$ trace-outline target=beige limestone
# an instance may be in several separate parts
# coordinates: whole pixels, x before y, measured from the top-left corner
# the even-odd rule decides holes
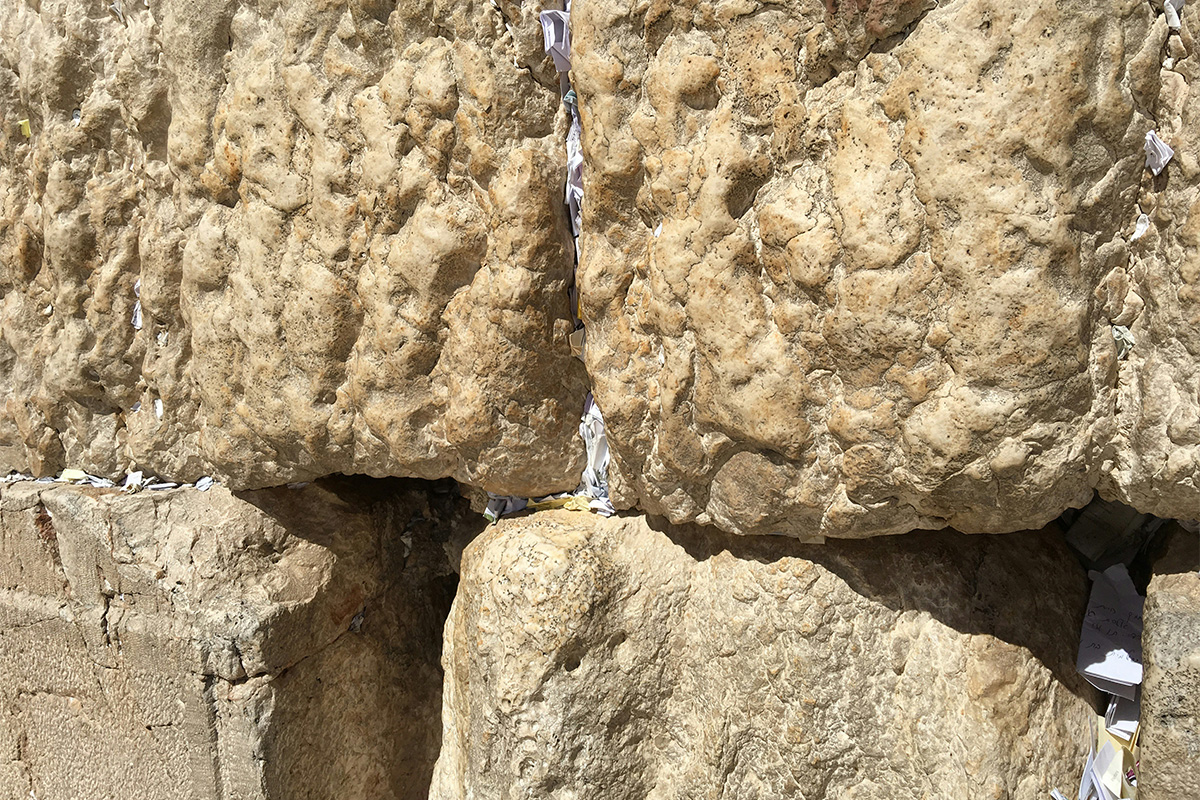
[[[4,488],[0,497],[0,798],[52,800],[143,798],[234,800],[315,798],[424,798],[439,744],[440,630],[455,585],[443,546],[477,521],[453,495],[435,495],[395,482],[365,489],[330,480],[299,490],[266,490],[233,496],[227,489],[155,491],[129,496],[110,490],[25,484]]]
[[[583,456],[575,428],[589,380],[609,424],[617,505],[742,533],[858,537],[948,526],[979,533],[1037,527],[1099,491],[1149,512],[1182,519],[1200,515],[1200,303],[1193,212],[1198,196],[1192,12],[1172,35],[1156,5],[1134,0],[857,0],[580,1],[573,6],[574,82],[582,101],[586,191],[580,284],[589,344],[586,375],[568,347],[571,244],[562,203],[567,120],[536,18],[546,2],[327,0],[120,0],[5,3],[0,17],[0,379],[9,391],[0,414],[0,466],[48,474],[69,465],[116,477],[132,467],[186,480],[211,472],[240,488],[274,485],[334,472],[453,478],[494,492],[533,495],[575,487]],[[1177,158],[1157,180],[1143,169],[1142,138],[1153,127],[1177,148]],[[1111,325],[1130,326],[1137,345],[1120,360]],[[129,325],[139,278],[145,326]],[[1132,242],[1133,223],[1145,211],[1152,232]]]
[[[443,747],[435,772],[431,800],[471,798],[710,798],[872,798],[1044,798],[1054,786],[1069,793],[1084,765],[1094,694],[1074,671],[1075,649],[1087,591],[1086,577],[1055,531],[973,538],[950,532],[812,546],[781,539],[732,537],[632,516],[607,520],[560,510],[501,522],[466,548],[458,594],[445,630]]]
[[[1138,790],[1139,800],[1174,800],[1200,796],[1200,537],[1176,527],[1165,551],[1155,563],[1146,596],[1144,615],[1143,652],[1145,671],[1142,698],[1140,745],[1141,768]]]
[[[573,251],[561,199],[566,122],[553,69],[542,63],[536,7],[463,0],[448,3],[333,0],[250,3],[228,0],[116,0],[119,14],[97,0],[4,2],[0,19],[0,380],[8,391],[0,417],[0,467],[50,474],[67,465],[115,476],[134,466],[186,481],[213,472],[239,488],[275,485],[333,472],[448,477],[501,493],[533,494],[575,488],[583,455],[575,430],[586,390],[582,366],[570,354],[567,293]],[[138,278],[145,326],[137,332],[130,323]],[[16,120],[29,117],[33,137],[22,137]]]
[[[1039,528],[1067,507],[1083,505],[1095,488],[1162,516],[1190,518],[1200,509],[1200,305],[1190,224],[1197,196],[1191,11],[1181,36],[1171,36],[1154,5],[1130,0],[956,0],[630,2],[581,0],[573,6],[574,82],[581,98],[586,194],[580,272],[589,374],[609,428],[617,502],[681,522],[695,520],[735,532],[859,537],[950,525],[973,533]],[[1157,181],[1143,170],[1143,137],[1156,123],[1180,153]],[[1111,325],[1131,325],[1138,343],[1130,359],[1118,361]],[[1129,244],[1140,203],[1162,231]]]
[[[1161,516],[1188,519],[1200,517],[1200,165],[1196,127],[1200,120],[1200,97],[1191,96],[1191,83],[1200,87],[1200,57],[1194,56],[1197,18],[1193,8],[1180,35],[1170,36],[1147,67],[1148,100],[1153,102],[1156,132],[1174,148],[1177,154],[1159,178],[1143,171],[1136,204],[1123,223],[1127,239],[1138,213],[1145,213],[1152,223],[1146,235],[1129,244],[1128,263],[1114,266],[1097,292],[1107,315],[1129,327],[1137,343],[1125,361],[1119,362],[1115,419],[1107,431],[1112,438],[1103,449],[1104,490],[1126,503]],[[1156,42],[1162,39],[1162,30],[1156,27]]]

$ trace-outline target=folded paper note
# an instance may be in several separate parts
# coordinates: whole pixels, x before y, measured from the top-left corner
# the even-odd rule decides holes
[[[143,322],[142,319],[142,310],[140,300],[140,278],[134,282],[133,290],[136,298],[131,322],[135,330],[141,330]]]
[[[1146,156],[1146,166],[1155,176],[1159,175],[1174,155],[1174,150],[1159,138],[1153,129],[1146,134],[1144,147]]]
[[[1124,359],[1133,348],[1136,343],[1128,328],[1124,326],[1114,325],[1112,328],[1112,334],[1117,346],[1118,354],[1118,359]]]
[[[584,351],[586,334],[585,329],[581,327],[572,332],[568,337],[571,350],[573,355],[582,358]]]
[[[569,12],[553,10],[541,11],[540,20],[543,30],[544,49],[553,58],[556,69],[560,72],[568,72],[571,66],[570,55]]]
[[[1172,30],[1180,30],[1181,23],[1179,14],[1184,5],[1184,0],[1165,0],[1164,5],[1164,13],[1168,28]]]
[[[604,423],[600,410],[589,392],[585,401],[584,412],[580,426],[580,432],[584,440],[587,460],[578,494],[586,494],[592,498],[591,508],[607,516],[615,512],[609,499],[607,478],[609,461],[609,454]]]
[[[1141,238],[1148,232],[1150,225],[1150,221],[1149,216],[1143,213],[1137,219],[1135,225],[1135,230],[1129,241],[1136,241]]]
[[[1105,726],[1109,734],[1131,743],[1135,737],[1138,728],[1140,713],[1140,704],[1137,699],[1131,700],[1113,695],[1105,715]]]
[[[581,209],[583,198],[583,167],[584,161],[581,144],[581,122],[577,107],[572,104],[567,104],[573,119],[567,137],[567,161],[566,200],[569,210],[573,234],[577,237],[581,232]]]
[[[528,504],[526,499],[514,496],[502,496],[488,492],[489,501],[483,515],[490,523],[494,524],[502,517],[525,509]]]
[[[1102,572],[1089,571],[1093,584],[1083,626],[1076,668],[1090,683],[1102,690],[1129,700],[1134,700],[1143,675],[1141,642],[1143,599],[1137,592],[1124,565],[1118,564]]]

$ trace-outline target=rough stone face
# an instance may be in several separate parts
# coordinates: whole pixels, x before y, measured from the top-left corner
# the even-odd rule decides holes
[[[1194,517],[1200,501],[1200,226],[1192,15],[1171,35],[1156,4],[1126,0],[857,0],[580,1],[573,6],[574,82],[582,98],[586,194],[580,277],[590,379],[609,425],[618,505],[743,533],[858,537],[948,526],[979,533],[1038,527],[1097,490],[1161,517]],[[541,49],[536,4],[476,0],[116,1],[8,2],[0,12],[0,379],[10,391],[0,415],[0,466],[48,474],[68,465],[114,476],[136,466],[183,480],[212,472],[245,489],[335,473],[453,478],[500,493],[531,495],[575,487],[582,459],[575,426],[589,380],[568,349],[571,243],[562,204],[566,125],[556,74]],[[1178,153],[1160,178],[1143,170],[1143,136],[1155,127]],[[1129,326],[1137,345],[1120,359],[1111,326]],[[139,279],[144,326],[129,325]],[[1139,212],[1154,223],[1146,237],[1131,238]]]
[[[1140,742],[1142,770],[1138,790],[1139,800],[1175,800],[1179,798],[1200,797],[1200,571],[1200,538],[1179,528],[1171,539],[1166,553],[1155,563],[1153,576],[1148,586],[1144,617],[1143,649],[1145,668],[1142,701]]]
[[[1099,488],[1147,512],[1188,519],[1200,505],[1200,302],[1195,208],[1200,189],[1190,10],[1181,35],[1171,35],[1154,5],[1126,0],[958,0],[635,2],[580,0],[573,7],[574,83],[581,97],[586,190],[580,272],[589,374],[608,425],[620,501],[678,522],[696,520],[736,532],[857,537],[947,526],[980,533],[1039,527]],[[1179,155],[1158,180],[1144,170],[1143,135],[1157,125]],[[1137,341],[1132,357],[1119,361],[1112,325],[1130,326]],[[1153,212],[1157,232],[1130,243],[1140,210]]]
[[[9,392],[0,417],[0,466],[49,474],[67,465],[117,475],[134,465],[185,481],[212,472],[245,489],[337,472],[455,478],[501,493],[534,494],[575,487],[583,455],[575,431],[586,390],[582,367],[570,354],[567,290],[573,252],[561,196],[566,125],[553,69],[543,62],[535,7],[461,0],[448,3],[339,0],[252,3],[224,0],[117,0],[114,11],[94,0],[4,2],[0,15],[0,291],[0,380]],[[138,279],[144,327],[130,325]],[[32,138],[22,136],[17,121],[30,118]]]
[[[502,522],[469,545],[445,637],[444,734],[430,798],[737,798],[1041,798],[1079,784],[1094,696],[1073,668],[1087,590],[1087,579],[1059,536],[1047,531],[1000,537],[968,537],[948,532],[809,547],[782,539],[726,537],[631,517],[606,520],[568,512],[546,512]]]
[[[127,798],[133,786],[139,798],[240,799],[297,798],[424,798],[439,745],[440,631],[454,583],[441,542],[460,528],[465,504],[390,482],[384,494],[325,480],[302,490],[267,490],[234,496],[224,489],[145,492],[130,497],[113,491],[25,484],[5,488],[0,496],[0,797],[18,799]]]
[[[1189,519],[1200,517],[1200,145],[1200,96],[1191,95],[1190,85],[1200,86],[1200,63],[1193,34],[1198,18],[1194,9],[1187,15],[1191,26],[1166,40],[1162,69],[1145,79],[1148,101],[1155,110],[1157,132],[1174,146],[1176,157],[1157,180],[1144,174],[1135,211],[1145,212],[1152,224],[1145,236],[1130,244],[1129,264],[1110,273],[1097,291],[1109,315],[1130,328],[1137,343],[1127,360],[1120,362],[1115,419],[1105,433],[1113,438],[1103,450],[1103,488],[1126,503],[1159,516]],[[1155,28],[1155,43],[1161,40],[1161,29]]]

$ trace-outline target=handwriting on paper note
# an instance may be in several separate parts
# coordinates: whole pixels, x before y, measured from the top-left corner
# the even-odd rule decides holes
[[[1142,679],[1142,657],[1141,644],[1143,599],[1137,592],[1124,566],[1118,564],[1102,573],[1092,571],[1093,586],[1082,630],[1077,668],[1091,683],[1104,690],[1131,700]]]

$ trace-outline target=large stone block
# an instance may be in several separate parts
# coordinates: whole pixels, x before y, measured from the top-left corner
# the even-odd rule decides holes
[[[1194,210],[1199,190],[1190,10],[1182,34],[1171,35],[1154,4],[1114,0],[1007,0],[713,1],[578,0],[573,6],[574,82],[581,99],[586,188],[580,271],[589,373],[608,424],[619,500],[678,522],[698,521],[736,532],[857,537],[947,526],[975,533],[1039,528],[1067,508],[1084,504],[1095,487],[1159,516],[1190,518],[1200,506],[1200,326]],[[1157,180],[1144,170],[1143,136],[1155,125],[1180,153]],[[1121,360],[1112,326],[1129,326],[1137,345]],[[1154,233],[1132,241],[1138,213],[1154,209]]]
[[[535,8],[468,0],[446,3],[351,0],[250,3],[231,0],[115,0],[4,2],[0,17],[0,306],[0,381],[9,392],[0,417],[0,466],[49,474],[66,465],[114,475],[134,466],[187,481],[211,472],[244,489],[335,473],[455,478],[502,493],[535,494],[575,487],[583,453],[575,431],[586,391],[583,367],[570,353],[567,287],[573,268],[573,248],[562,202],[566,128],[555,75],[543,62]],[[131,325],[139,279],[142,329]],[[16,122],[29,117],[32,137],[24,138]]]
[[[1175,800],[1200,796],[1200,537],[1177,527],[1164,554],[1156,561],[1147,592],[1144,614],[1143,649],[1145,672],[1142,700],[1140,743],[1142,771],[1139,775],[1138,800]]]
[[[1074,670],[1075,649],[1087,595],[1087,578],[1058,535],[1050,531],[975,538],[949,532],[811,546],[780,539],[734,537],[632,517],[604,519],[568,512],[542,512],[524,519],[505,520],[472,543],[464,554],[461,581],[445,634],[443,744],[430,797],[439,800],[470,798],[656,798],[831,798],[999,798],[1033,800],[1077,785],[1084,764],[1095,695]]]
[[[331,481],[299,490],[267,490],[234,496],[224,489],[145,492],[131,497],[114,491],[26,484],[5,488],[0,496],[0,798],[54,800],[176,799],[425,798],[440,739],[440,632],[455,583],[442,545],[462,524],[463,503],[394,482],[371,490]]]

